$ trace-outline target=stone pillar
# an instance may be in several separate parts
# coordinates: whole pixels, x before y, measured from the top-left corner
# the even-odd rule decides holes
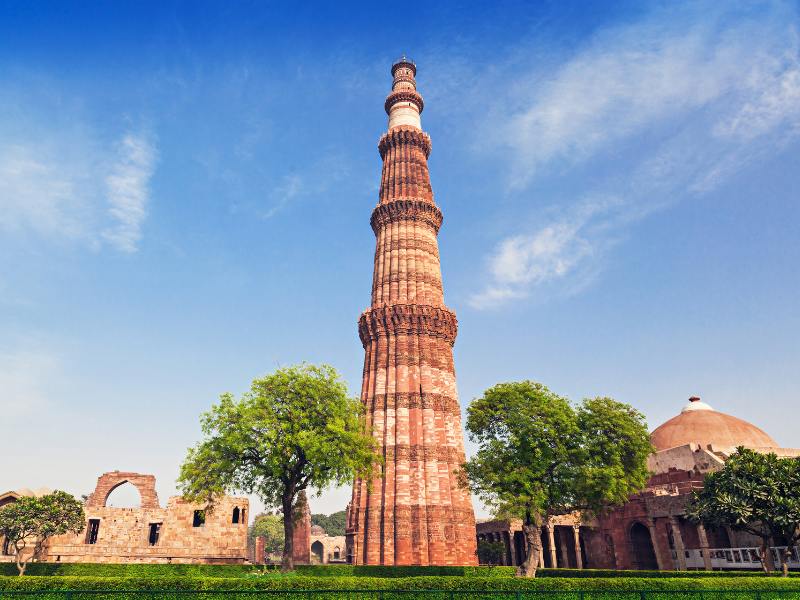
[[[257,536],[254,541],[254,552],[253,563],[260,565],[265,563],[265,536]]]
[[[686,564],[685,547],[683,541],[679,522],[676,516],[671,515],[669,517],[677,558],[677,567],[681,572],[686,570]]]
[[[576,561],[576,569],[583,569],[582,555],[581,551],[580,538],[580,525],[573,525],[573,533],[575,549]]]
[[[305,492],[303,491],[299,493],[293,510],[299,512],[299,517],[296,517],[293,539],[293,560],[295,564],[311,564],[310,540],[311,518],[310,508],[308,504]]]
[[[697,528],[698,537],[703,555],[704,567],[705,571],[712,571],[712,565],[709,545],[706,531],[702,523],[698,523]]]
[[[659,570],[671,570],[666,567],[662,554],[656,530],[655,519],[650,516],[647,521],[651,539]]]
[[[547,523],[546,527],[548,534],[548,541],[549,551],[551,563],[552,568],[557,568],[556,550],[555,546],[554,531],[554,527],[551,523]]]
[[[511,557],[510,564],[512,566],[517,566],[516,547],[515,539],[513,530],[509,528],[509,533],[508,531],[509,539],[509,545],[510,559]]]

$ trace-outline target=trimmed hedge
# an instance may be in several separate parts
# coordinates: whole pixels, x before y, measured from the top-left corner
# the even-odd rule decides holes
[[[268,572],[265,576],[245,578],[212,578],[163,577],[157,578],[115,577],[41,576],[37,577],[0,577],[0,597],[9,598],[14,591],[33,592],[51,592],[71,590],[92,591],[114,591],[114,598],[150,598],[127,592],[176,591],[199,591],[203,600],[233,596],[214,592],[275,592],[296,590],[371,590],[448,591],[455,590],[478,592],[565,592],[581,590],[588,592],[609,592],[623,595],[641,591],[704,591],[721,590],[734,592],[757,591],[762,592],[762,598],[790,598],[800,600],[800,580],[766,577],[743,580],[739,577],[695,578],[565,578],[549,577],[532,579],[495,577],[425,576],[398,578],[373,577],[367,581],[358,577],[319,577],[296,575],[283,576]],[[164,598],[170,594],[158,593],[157,598]],[[246,595],[235,594],[237,598],[246,599]],[[74,593],[72,599],[81,594]]]
[[[128,563],[126,564],[49,562],[47,563],[29,563],[26,569],[25,575],[44,576],[76,576],[99,577],[138,577],[142,578],[179,576],[183,577],[198,578],[206,577],[235,578],[246,577],[257,571],[262,571],[265,567],[247,565],[170,564],[142,564]],[[0,563],[0,575],[17,575],[17,569],[15,563]]]
[[[212,565],[190,564],[117,564],[95,563],[29,563],[25,575],[50,576],[127,577],[156,578],[177,576],[194,578],[198,577],[237,578],[249,577],[266,572],[279,570],[279,565]],[[516,567],[492,567],[484,566],[476,567],[454,566],[382,566],[378,565],[358,566],[346,564],[334,565],[297,565],[295,574],[319,577],[379,577],[390,578],[424,576],[450,576],[513,577],[516,571]],[[17,574],[16,566],[12,563],[0,563],[0,575],[12,576]]]
[[[202,578],[206,577],[223,578],[250,578],[266,572],[277,571],[279,566],[235,565],[168,564],[115,564],[93,563],[30,563],[25,575],[47,576],[130,577],[151,578],[174,577]],[[393,578],[427,576],[496,577],[514,577],[516,567],[470,567],[416,566],[404,567],[371,565],[367,566],[357,566],[346,564],[330,565],[299,565],[295,574],[316,577],[371,577]],[[760,571],[652,571],[573,569],[539,569],[536,577],[598,578],[676,578],[765,577]],[[0,575],[14,576],[18,573],[14,563],[0,563]],[[800,577],[800,572],[791,572],[790,577]]]
[[[326,577],[365,577],[400,578],[426,576],[465,577],[514,577],[516,572],[516,567],[498,567],[482,566],[473,567],[465,566],[394,566],[372,565],[329,564],[327,565],[303,565],[296,568],[298,574],[307,576]]]
[[[762,571],[747,570],[737,571],[700,571],[696,570],[686,571],[621,570],[605,569],[546,569],[537,569],[537,577],[601,578],[616,578],[623,577],[646,578],[708,578],[767,577]],[[789,572],[789,577],[800,577],[800,572]],[[781,574],[777,571],[771,576],[779,578]]]

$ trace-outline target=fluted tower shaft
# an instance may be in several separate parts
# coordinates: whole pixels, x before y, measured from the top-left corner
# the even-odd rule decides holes
[[[452,349],[458,328],[455,314],[444,305],[437,237],[443,215],[434,202],[427,162],[431,149],[430,137],[421,130],[420,115],[424,103],[416,88],[416,66],[404,57],[392,66],[393,86],[385,104],[390,126],[377,145],[383,162],[378,204],[372,212],[371,223],[376,239],[371,305],[359,319],[359,333],[365,352],[361,398],[365,405],[367,422],[376,438],[385,461],[382,475],[371,482],[356,480],[348,513],[347,531],[348,557],[356,564],[417,565],[476,565],[474,513],[469,493],[458,486],[455,472],[465,459]]]

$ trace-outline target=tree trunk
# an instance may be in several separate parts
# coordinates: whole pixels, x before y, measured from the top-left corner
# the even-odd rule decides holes
[[[765,574],[770,575],[774,570],[774,565],[773,556],[770,549],[769,538],[762,538],[762,541],[760,551],[760,556],[762,564],[762,568]]]
[[[790,559],[791,555],[791,547],[787,545],[787,548],[781,552],[781,557],[782,577],[788,577],[789,573],[789,565],[788,563]]]
[[[15,554],[15,559],[18,570],[18,575],[23,576],[25,572],[27,565],[27,561],[22,560],[22,551],[18,550]]]
[[[293,502],[293,498],[287,494],[285,494],[282,501],[283,520],[284,528],[284,546],[281,564],[281,571],[285,572],[294,570],[293,553],[294,519]]]
[[[527,549],[527,556],[525,562],[518,568],[517,575],[525,577],[535,577],[541,554],[541,525],[538,523],[539,519],[535,519],[534,522],[527,522],[523,524],[523,533],[526,541]]]

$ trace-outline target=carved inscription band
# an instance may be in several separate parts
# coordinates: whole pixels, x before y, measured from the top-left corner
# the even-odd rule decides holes
[[[456,399],[442,394],[410,392],[399,392],[401,393],[380,394],[376,394],[372,397],[365,400],[365,404],[370,411],[380,408],[386,410],[402,408],[414,408],[433,409],[439,412],[451,414],[460,414],[460,405]]]
[[[463,454],[453,447],[442,446],[432,447],[419,444],[399,444],[394,446],[385,446],[384,451],[384,455],[387,460],[398,460],[402,461],[407,460],[413,462],[431,461],[435,460],[457,466],[464,462],[465,458]]]

